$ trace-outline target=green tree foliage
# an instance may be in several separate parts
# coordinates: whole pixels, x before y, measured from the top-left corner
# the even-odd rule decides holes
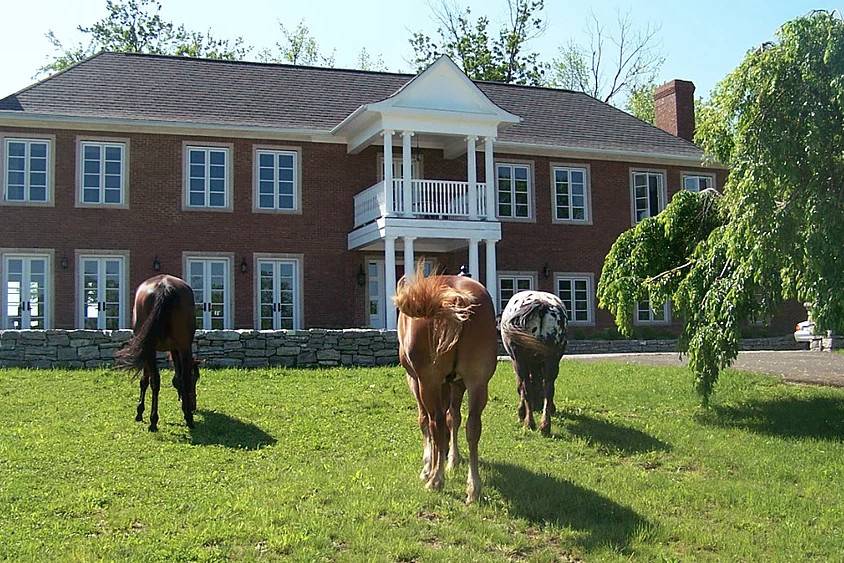
[[[644,221],[617,239],[605,263],[598,290],[599,304],[612,312],[621,331],[629,334],[633,302],[648,295],[654,303],[670,299],[684,324],[680,345],[688,354],[697,389],[706,405],[720,372],[736,358],[742,327],[748,319],[768,315],[786,298],[810,303],[818,331],[844,332],[844,21],[836,14],[817,11],[784,24],[777,33],[777,40],[747,54],[742,63],[716,86],[711,100],[701,108],[696,139],[708,154],[731,169],[722,195],[679,193],[659,216]]]
[[[655,120],[655,116],[654,93],[656,89],[656,85],[652,83],[648,83],[632,88],[626,103],[626,110],[636,117],[650,124],[654,124]]]
[[[101,51],[177,55],[234,60],[243,59],[250,50],[240,38],[229,40],[215,38],[210,31],[203,33],[188,30],[182,25],[178,26],[160,17],[161,5],[157,0],[106,0],[107,16],[89,26],[78,26],[78,30],[89,38],[87,44],[83,42],[68,48],[50,30],[46,35],[56,51],[52,61],[40,68],[38,74],[58,72]]]
[[[424,33],[414,32],[410,40],[414,53],[412,63],[420,72],[443,54],[452,58],[470,78],[478,80],[491,80],[509,83],[537,85],[545,84],[544,75],[547,65],[539,61],[539,53],[527,51],[527,43],[544,32],[546,25],[541,16],[544,6],[544,0],[508,0],[509,21],[496,32],[490,30],[490,20],[486,17],[473,18],[470,8],[460,8],[443,0],[434,12],[439,24],[437,32],[440,38],[436,41]]]
[[[328,53],[323,53],[317,41],[304,21],[300,21],[294,30],[290,30],[281,21],[278,25],[283,39],[275,44],[275,50],[265,50],[260,53],[259,57],[262,61],[312,66],[335,67],[335,50]]]

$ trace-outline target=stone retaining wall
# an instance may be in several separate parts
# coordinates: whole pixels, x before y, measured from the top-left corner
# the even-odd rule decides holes
[[[311,329],[290,331],[223,330],[217,331],[197,331],[195,343],[198,355],[210,366],[225,367],[259,367],[271,365],[290,366],[365,366],[398,364],[396,332],[360,329],[331,330]],[[0,367],[75,368],[107,366],[112,364],[114,354],[133,334],[128,330],[106,331],[76,330],[17,331],[0,331]],[[671,352],[677,349],[677,340],[575,340],[569,342],[567,354],[608,353]],[[772,338],[743,340],[742,350],[767,350],[800,349],[806,346],[795,343],[791,336]],[[159,357],[162,366],[167,362],[162,353]],[[505,354],[499,343],[499,354]]]

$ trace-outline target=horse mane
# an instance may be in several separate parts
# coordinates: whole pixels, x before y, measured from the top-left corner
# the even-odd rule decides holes
[[[463,325],[469,318],[476,305],[476,298],[470,291],[452,287],[443,282],[443,276],[437,274],[426,277],[424,273],[424,264],[421,260],[417,265],[414,279],[408,280],[404,275],[399,281],[394,302],[399,311],[406,317],[431,319],[433,323],[431,348],[433,356],[432,361],[445,354],[455,346],[461,334]]]

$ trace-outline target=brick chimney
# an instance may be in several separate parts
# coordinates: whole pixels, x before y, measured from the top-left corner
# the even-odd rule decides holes
[[[694,137],[695,127],[694,95],[695,87],[692,82],[676,79],[664,84],[656,89],[654,94],[655,114],[655,125],[673,135],[692,141]]]

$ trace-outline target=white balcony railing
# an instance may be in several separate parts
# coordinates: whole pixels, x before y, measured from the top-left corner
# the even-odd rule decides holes
[[[420,218],[471,218],[469,182],[417,179],[411,180],[411,201],[410,214],[405,214],[403,179],[394,179],[392,183],[392,209],[387,209],[387,200],[384,182],[380,182],[354,196],[355,227],[361,226],[388,215],[405,216]],[[477,193],[477,208],[475,214],[479,220],[486,218],[486,187],[484,183],[476,183]]]

